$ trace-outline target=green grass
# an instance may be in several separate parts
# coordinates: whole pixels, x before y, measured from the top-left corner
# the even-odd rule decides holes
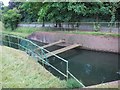
[[[9,29],[3,31],[4,33],[13,34],[24,37],[26,37],[31,34],[35,32],[41,32],[39,31],[44,32],[42,31],[51,32],[55,32],[62,33],[71,34],[75,34],[88,35],[93,35],[100,36],[98,35],[109,36],[116,37],[120,37],[120,34],[109,33],[101,32],[93,32],[79,31],[61,31],[55,30],[57,31],[50,29],[44,28],[40,28],[26,27],[18,27],[16,30],[12,31]]]
[[[67,87],[70,88],[82,88],[82,84],[81,86],[75,79],[69,78],[71,79],[68,79],[67,83]]]
[[[90,32],[78,31],[64,31],[64,33],[74,34],[78,34],[91,35],[96,35],[96,36],[100,35],[107,36],[120,37],[120,34],[109,33],[99,32]]]
[[[2,74],[1,73],[2,77],[2,81],[0,79],[0,83],[2,82],[2,87],[7,88],[66,88],[66,82],[65,80],[61,80],[52,75],[51,73],[47,71],[44,67],[37,63],[30,57],[24,52],[22,51],[11,48],[4,46],[0,46],[0,61],[3,63],[0,63],[0,66],[2,66],[2,70],[0,67],[0,71]]]
[[[26,27],[22,28],[24,27],[18,27],[20,28],[15,29],[17,30],[11,31],[11,29],[7,29],[2,31],[3,33],[12,34],[24,37],[26,37],[34,32],[39,31],[37,28],[31,28],[27,27],[26,29]]]
[[[120,34],[109,33],[103,32],[94,32],[80,31],[66,31],[54,30],[46,28],[42,28],[30,27],[18,27],[16,30],[12,31],[9,29],[5,29],[0,21],[0,26],[1,30],[0,31],[4,32],[5,33],[12,34],[24,37],[26,37],[31,34],[35,32],[41,32],[39,31],[44,32],[42,31],[49,32],[56,32],[60,33],[73,34],[89,35],[93,35],[100,36],[98,35],[109,36],[116,37],[120,37]]]
[[[2,86],[2,64],[1,66],[2,62],[2,48],[0,48],[0,90],[1,90]]]

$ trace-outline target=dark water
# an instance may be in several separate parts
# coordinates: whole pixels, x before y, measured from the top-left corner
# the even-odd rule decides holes
[[[57,55],[60,56],[65,59],[69,61],[69,71],[78,79],[86,86],[97,84],[98,84],[111,81],[118,80],[120,79],[120,69],[118,69],[118,57],[120,56],[119,54],[111,53],[101,52],[95,51],[85,50],[79,48],[73,49]],[[50,57],[49,59],[49,63],[56,67],[64,72],[65,72],[65,64],[58,59],[54,57]],[[48,66],[46,66],[46,70],[47,69],[57,77],[64,79],[64,77],[54,70]],[[50,51],[54,51],[54,50],[62,48],[63,47],[57,46],[51,46],[53,47],[45,48]],[[44,43],[33,41],[34,42],[39,45],[41,46],[45,45]],[[11,38],[12,41],[16,43],[17,43],[18,40],[15,38]],[[17,45],[13,44],[10,45],[10,46],[17,49],[18,47]],[[20,43],[26,45],[26,42],[22,41],[20,41]],[[8,43],[4,42],[5,45],[9,46]],[[30,47],[28,48],[34,48],[32,47],[28,46]],[[28,47],[27,45],[26,47]]]
[[[78,48],[77,49],[73,49],[60,54],[57,54],[60,56],[69,61],[69,71],[78,79],[85,85],[87,86],[91,85],[98,84],[111,81],[118,80],[120,79],[120,73],[119,75],[120,71],[118,68],[118,56],[120,56],[119,54],[103,52],[93,51],[89,50],[85,50]],[[60,64],[60,62],[58,61],[54,62],[54,61],[52,62],[53,57],[51,57],[48,59],[52,61],[50,62],[56,64],[56,67],[60,68],[64,66],[65,65]],[[57,49],[61,48],[63,47],[57,46],[54,46],[47,48],[48,50],[53,51]],[[55,75],[59,77],[63,77],[62,76],[58,74],[58,73],[53,70],[49,68],[51,72]],[[38,45],[41,43],[36,42],[37,45],[38,43]]]
[[[70,50],[72,51],[68,51],[60,55],[61,56],[64,58],[66,58],[69,62],[69,68],[70,72],[72,72],[79,80],[84,81],[82,82],[86,85],[90,85],[93,84],[106,82],[109,81],[113,81],[118,79],[118,75],[117,72],[119,71],[118,68],[118,56],[117,54],[109,53],[98,52],[94,51],[82,50]],[[66,55],[63,55],[64,54]]]

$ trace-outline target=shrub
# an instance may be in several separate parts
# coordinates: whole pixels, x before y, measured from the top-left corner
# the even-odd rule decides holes
[[[100,31],[100,24],[96,22],[94,24],[94,31],[96,32]]]
[[[69,79],[68,79],[67,83],[67,87],[70,88],[82,88],[82,85],[81,85],[75,80],[71,78]]]
[[[11,9],[3,13],[2,17],[2,21],[4,24],[6,29],[7,28],[11,28],[13,30],[16,28],[18,23],[19,23],[20,19],[21,16],[16,8],[12,9]]]

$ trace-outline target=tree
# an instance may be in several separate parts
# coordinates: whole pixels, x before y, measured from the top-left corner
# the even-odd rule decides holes
[[[6,12],[3,13],[2,22],[4,23],[5,27],[5,28],[9,28],[9,27],[13,30],[16,28],[18,23],[19,23],[21,15],[20,15],[18,10],[15,8],[13,9],[11,9]]]
[[[67,6],[66,3],[62,2],[64,3],[57,2],[59,3],[54,2],[56,3],[52,3],[50,4],[50,8],[49,8],[47,13],[47,17],[49,21],[56,22],[56,28],[57,26],[61,27],[61,21],[62,23],[65,19],[66,11],[66,7],[64,6]]]
[[[39,15],[38,17],[38,13],[41,7],[42,3],[43,2],[24,2],[23,4],[19,6],[20,13],[22,16],[21,21],[28,22],[37,22]]]
[[[42,19],[43,24],[42,25],[44,28],[44,22],[46,18],[47,13],[50,6],[49,5],[49,4],[44,3],[40,9],[38,13],[38,17],[39,15],[38,20],[39,21],[41,21]]]

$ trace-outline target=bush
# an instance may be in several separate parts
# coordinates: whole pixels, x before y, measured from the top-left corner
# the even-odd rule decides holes
[[[97,21],[95,24],[94,22],[94,31],[96,32],[100,31],[100,25]]]
[[[82,85],[81,85],[75,80],[71,78],[69,79],[68,79],[67,83],[67,87],[70,88],[82,88]]]
[[[3,13],[2,17],[2,21],[4,24],[6,29],[7,28],[11,28],[13,30],[16,28],[18,23],[19,23],[20,19],[21,16],[16,8],[12,9],[11,9]]]

